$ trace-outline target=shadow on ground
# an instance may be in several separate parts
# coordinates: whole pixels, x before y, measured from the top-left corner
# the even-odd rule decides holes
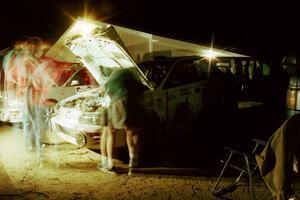
[[[219,115],[210,116],[204,120],[198,122],[198,126],[188,130],[172,129],[161,133],[154,143],[153,141],[146,143],[143,159],[142,158],[143,167],[153,167],[182,168],[199,169],[202,175],[211,176],[217,176],[224,164],[220,162],[220,158],[226,153],[224,150],[227,146],[242,151],[250,153],[254,145],[252,139],[255,138],[267,140],[278,127],[280,119],[276,119],[263,105],[249,109],[241,109],[236,113],[229,116]],[[126,153],[122,156],[126,157]]]

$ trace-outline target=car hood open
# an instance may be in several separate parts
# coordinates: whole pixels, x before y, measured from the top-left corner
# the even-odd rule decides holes
[[[80,62],[87,67],[100,86],[104,85],[108,79],[112,71],[122,68],[131,68],[137,71],[144,84],[151,88],[151,87],[147,79],[137,66],[136,64],[131,58],[127,52],[125,46],[115,30],[113,26],[108,25],[95,22],[78,19],[73,24],[50,49],[46,55],[60,61],[71,62]]]

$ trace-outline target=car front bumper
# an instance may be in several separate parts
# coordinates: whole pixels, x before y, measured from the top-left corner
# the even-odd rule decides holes
[[[89,149],[99,149],[100,147],[100,141],[102,130],[103,127],[99,125],[92,125],[79,123],[79,122],[73,119],[67,119],[56,116],[51,119],[53,129],[59,137],[68,142],[77,145],[81,147],[85,147]],[[125,147],[126,145],[126,138],[124,132],[121,130],[116,133],[115,147]]]

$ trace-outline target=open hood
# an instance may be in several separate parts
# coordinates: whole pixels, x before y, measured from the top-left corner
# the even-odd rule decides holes
[[[105,84],[112,72],[117,69],[124,68],[130,68],[138,73],[143,83],[151,89],[151,87],[146,78],[126,51],[124,46],[113,27],[108,25],[98,24],[96,22],[77,20],[75,22],[65,33],[52,47],[46,55],[60,61],[75,62],[81,62],[91,73],[100,85]]]

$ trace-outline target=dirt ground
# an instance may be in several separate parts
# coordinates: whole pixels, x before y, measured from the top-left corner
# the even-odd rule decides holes
[[[197,169],[155,168],[149,169],[143,169],[130,176],[127,174],[128,170],[127,165],[116,159],[119,174],[115,175],[103,173],[96,168],[97,164],[100,160],[100,155],[87,149],[81,149],[74,145],[70,144],[48,145],[44,146],[45,158],[41,166],[37,161],[35,153],[26,151],[23,144],[23,139],[21,130],[17,128],[2,125],[0,128],[0,200],[36,199],[41,200],[48,199],[59,200],[102,199],[175,199],[198,199],[209,200],[218,198],[212,195],[211,191],[217,178],[203,175],[199,175]],[[228,199],[250,199],[250,195],[246,187],[241,187],[225,197]],[[256,190],[257,200],[270,199],[269,193],[266,187],[259,181]],[[221,185],[228,184],[231,179],[227,178],[221,180]],[[172,174],[167,172],[177,172]]]

